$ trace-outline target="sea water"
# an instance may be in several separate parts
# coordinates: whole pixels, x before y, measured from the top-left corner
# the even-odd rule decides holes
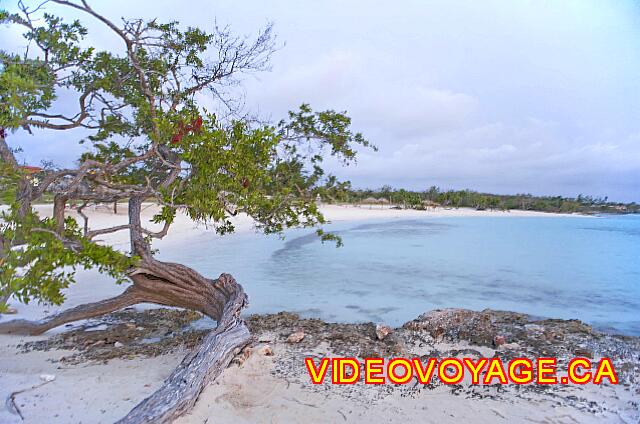
[[[403,219],[339,222],[324,227],[342,237],[345,246],[337,248],[331,243],[321,243],[312,230],[289,230],[283,239],[246,233],[217,238],[205,235],[193,239],[179,249],[164,251],[160,257],[187,263],[206,275],[215,276],[223,272],[231,273],[242,283],[250,298],[249,313],[270,313],[284,310],[297,312],[304,316],[344,322],[371,321],[399,325],[431,309],[454,307],[481,310],[486,308],[522,312],[539,317],[580,319],[602,330],[640,336],[640,215],[592,217],[470,217]]]

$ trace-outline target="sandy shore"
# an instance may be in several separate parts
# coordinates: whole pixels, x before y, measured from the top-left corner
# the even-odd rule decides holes
[[[443,310],[425,314],[397,329],[382,341],[376,338],[374,324],[333,324],[285,313],[248,317],[248,323],[255,340],[250,350],[241,353],[219,379],[205,390],[191,412],[177,420],[180,424],[223,423],[464,423],[636,423],[640,418],[637,400],[640,389],[640,339],[597,334],[580,322],[552,320],[535,321],[521,314],[492,311]],[[51,337],[12,339],[10,345],[4,338],[0,352],[0,397],[10,398],[22,417],[6,408],[0,411],[0,423],[111,423],[118,419],[161,384],[191,346],[208,331],[186,323],[191,319],[179,311],[158,310],[139,312],[130,310],[90,323],[81,328]],[[514,357],[554,356],[559,358],[559,369],[566,366],[567,359],[575,355],[612,358],[620,375],[621,384],[545,386],[488,385],[472,386],[467,379],[458,385],[448,386],[433,380],[431,384],[423,385],[414,380],[405,385],[312,385],[303,364],[305,357],[319,358],[326,356],[353,357],[500,357],[504,361]],[[294,332],[304,331],[304,339],[297,343],[287,343],[287,337]],[[496,347],[492,342],[496,334],[504,335],[508,342]]]
[[[244,423],[268,422],[317,423],[566,423],[638,422],[640,415],[636,401],[638,393],[638,371],[625,377],[634,382],[625,387],[608,385],[563,386],[473,386],[467,378],[459,385],[449,386],[439,382],[423,385],[414,380],[405,385],[372,386],[361,383],[349,386],[312,385],[302,363],[305,357],[312,357],[318,362],[321,357],[439,357],[499,357],[503,360],[515,357],[548,355],[564,359],[575,354],[575,344],[585,343],[586,338],[576,337],[575,328],[564,328],[562,323],[540,322],[533,324],[513,324],[524,317],[518,314],[489,311],[481,313],[459,310],[444,310],[426,314],[398,329],[382,342],[375,339],[375,327],[371,324],[350,325],[328,324],[318,320],[300,320],[292,313],[251,318],[250,325],[258,340],[254,353],[237,369],[230,368],[222,377],[205,391],[192,412],[176,422],[184,424],[197,424],[209,421]],[[306,337],[300,344],[293,345],[286,342],[287,334],[303,329]],[[497,333],[510,334],[509,343],[495,348],[489,340]],[[562,342],[541,345],[540,341],[551,332],[564,336]],[[274,356],[261,355],[261,348],[268,344],[273,350]],[[477,325],[484,317],[495,322],[494,326]],[[638,344],[631,346],[635,353],[626,359],[638,358]],[[605,352],[596,346],[593,352],[596,358]],[[516,336],[518,325],[527,334]],[[527,325],[536,330],[526,331]],[[466,323],[460,326],[460,318]]]
[[[611,410],[590,411],[531,394],[527,397],[491,399],[476,399],[455,395],[440,387],[415,397],[393,390],[386,395],[360,387],[355,395],[329,386],[320,391],[312,388],[299,374],[287,377],[280,372],[282,363],[289,363],[304,353],[335,354],[328,346],[309,346],[309,352],[295,350],[305,345],[293,348],[275,337],[271,337],[274,356],[251,355],[240,368],[234,367],[226,371],[220,380],[206,390],[192,413],[179,422],[188,423],[221,422],[407,422],[543,422],[632,422],[639,417],[628,410],[628,392],[621,386],[602,389],[598,387],[579,388],[575,395],[597,403],[601,397],[611,398]],[[79,346],[69,345],[62,349],[24,351],[23,344],[50,339],[77,326],[50,331],[41,337],[0,336],[0,423],[65,423],[107,423],[115,420],[156,389],[182,358],[186,350],[179,346],[169,352],[149,358],[136,355],[117,357],[102,361],[93,360],[76,363],[61,361],[62,357],[73,355]],[[472,217],[477,216],[530,217],[572,216],[522,211],[498,212],[463,209],[419,211],[382,208],[326,205],[321,209],[329,221],[434,217]],[[65,308],[119,294],[123,289],[94,272],[83,271],[78,274],[78,282],[67,290]],[[160,248],[187,242],[190,237],[206,234],[216,237],[213,229],[194,224],[183,214],[179,214],[168,236],[153,246]],[[92,229],[126,223],[126,206],[121,204],[117,216],[109,208],[88,210]],[[62,308],[14,304],[19,312],[16,316],[0,316],[1,320],[20,318],[35,319],[57,312]],[[124,250],[128,249],[127,232],[104,235],[104,241]],[[245,215],[233,218],[237,231],[251,231],[254,223]],[[145,205],[143,218],[150,219],[157,209],[152,205]],[[50,204],[36,207],[44,215],[52,213]],[[468,342],[456,341],[450,348],[465,348]],[[5,399],[12,399],[19,412],[12,409]],[[55,375],[54,381],[46,381],[49,375]],[[491,348],[482,353],[492,354]]]
[[[549,218],[556,217],[586,217],[586,215],[550,213],[518,210],[508,211],[480,211],[468,208],[450,209],[440,208],[432,208],[427,211],[394,209],[386,206],[321,205],[320,209],[329,222],[354,221],[386,219],[429,218],[467,217],[508,217],[512,218],[525,217]],[[191,237],[209,233],[216,238],[214,229],[203,224],[195,224],[184,212],[179,212],[167,236],[163,239],[155,242],[154,247],[161,248],[166,245],[184,242]],[[89,217],[91,229],[104,228],[127,223],[127,207],[125,203],[118,206],[118,213],[114,215],[112,206],[108,205],[88,207],[84,213]],[[124,250],[128,249],[128,234],[125,230],[116,233],[108,234],[101,237],[105,242]],[[238,233],[254,230],[254,221],[244,213],[230,219]],[[162,226],[149,222],[158,209],[155,204],[143,204],[142,219],[147,221],[147,228],[158,231]],[[35,205],[35,210],[42,216],[52,216],[52,205]],[[75,211],[71,210],[67,213],[77,219],[79,223],[83,222]]]

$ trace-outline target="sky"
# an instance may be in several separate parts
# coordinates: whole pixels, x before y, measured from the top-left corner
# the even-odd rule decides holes
[[[356,166],[332,167],[333,172],[361,188],[389,185],[422,191],[432,185],[456,189],[467,188],[494,193],[523,193],[575,196],[584,193],[620,201],[640,201],[640,1],[630,0],[488,0],[348,1],[330,0],[302,1],[176,0],[134,1],[92,1],[93,8],[116,20],[123,16],[174,21],[209,29],[228,23],[237,34],[253,35],[270,21],[274,23],[279,48],[272,58],[272,71],[247,77],[244,84],[247,110],[277,120],[304,102],[315,108],[345,111],[353,118],[353,127],[380,148],[378,152],[362,151]],[[21,131],[10,136],[10,145],[24,148],[19,158],[30,165],[45,159],[61,165],[69,165],[88,147],[76,145],[77,135],[50,131],[31,136]],[[121,48],[119,41],[103,30],[90,31],[96,22],[91,20],[89,41],[99,48]],[[12,49],[24,45],[15,29],[0,28],[2,49]],[[0,6],[13,9],[14,1],[2,0]],[[51,13],[63,10],[50,5]]]

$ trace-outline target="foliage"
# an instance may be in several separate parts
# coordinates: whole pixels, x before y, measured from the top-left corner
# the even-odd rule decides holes
[[[579,194],[576,198],[557,196],[534,196],[530,194],[502,195],[479,192],[467,189],[463,190],[442,190],[438,187],[432,186],[424,191],[411,191],[403,189],[395,190],[388,185],[376,190],[367,189],[363,190],[354,190],[346,185],[340,196],[346,202],[358,203],[363,200],[371,197],[388,199],[392,203],[406,208],[423,209],[432,202],[441,206],[457,208],[464,207],[479,209],[502,210],[529,210],[547,212],[574,213],[640,213],[640,205],[633,203],[610,202],[607,197],[601,198]],[[328,201],[335,201],[336,196],[322,195]]]
[[[56,303],[62,300],[61,290],[72,283],[75,267],[95,267],[121,280],[138,260],[154,253],[150,241],[165,236],[179,210],[185,211],[192,219],[212,224],[221,235],[234,231],[231,217],[241,212],[250,215],[264,233],[282,233],[286,228],[316,226],[326,222],[315,202],[317,196],[337,194],[349,185],[326,173],[322,161],[331,155],[346,164],[353,162],[359,148],[373,147],[362,135],[351,130],[351,120],[343,111],[314,111],[306,103],[277,123],[264,123],[240,113],[235,94],[244,74],[266,70],[275,45],[270,24],[253,38],[235,36],[226,28],[216,28],[210,33],[198,28],[184,28],[177,22],[162,23],[156,20],[124,19],[121,25],[110,21],[85,2],[51,0],[31,10],[19,2],[19,13],[0,12],[0,22],[22,27],[29,47],[22,52],[0,52],[0,127],[16,131],[46,129],[61,131],[82,127],[92,132],[82,142],[89,147],[74,169],[46,170],[39,186],[32,184],[3,158],[5,167],[29,190],[19,193],[19,185],[7,178],[0,180],[9,201],[13,197],[11,212],[5,214],[2,230],[4,260],[0,285],[0,293],[13,292],[22,300],[36,299]],[[101,229],[81,228],[75,220],[65,215],[64,206],[125,201],[139,204],[142,200],[155,202],[163,206],[152,221],[163,225],[162,231],[150,231],[140,224]],[[68,22],[50,13],[49,6],[71,7],[87,16],[87,22],[104,25],[122,41],[121,48],[107,51],[94,48],[85,39],[90,30],[79,21]],[[129,256],[93,241],[97,235],[126,230],[131,233],[132,244]],[[19,211],[48,195],[54,195],[58,212],[53,219]],[[77,114],[56,110],[54,100],[63,95],[76,97]],[[317,234],[324,240],[341,241],[320,229]],[[141,212],[133,212],[130,219],[136,222]]]
[[[15,202],[19,177],[18,173],[12,167],[7,164],[0,162],[0,204],[10,204]]]
[[[18,300],[28,303],[33,297],[48,303],[60,304],[64,299],[60,291],[75,281],[74,277],[77,266],[86,269],[96,267],[102,272],[115,278],[117,282],[124,282],[124,272],[135,263],[136,259],[118,252],[109,246],[99,245],[84,238],[75,220],[69,217],[65,220],[62,236],[55,233],[56,224],[52,218],[40,218],[34,211],[18,219],[17,208],[15,204],[10,210],[1,214],[0,233],[5,240],[22,239],[22,246],[9,252],[1,261],[0,280]]]

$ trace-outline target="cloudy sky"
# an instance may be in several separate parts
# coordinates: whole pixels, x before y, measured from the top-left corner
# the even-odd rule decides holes
[[[215,18],[219,24],[230,24],[236,33],[254,34],[269,21],[274,22],[280,48],[272,59],[272,71],[249,78],[245,83],[247,108],[276,119],[305,101],[315,108],[345,110],[353,117],[353,126],[380,147],[379,152],[363,152],[357,166],[335,171],[352,181],[356,187],[377,187],[384,184],[421,190],[433,184],[446,188],[468,188],[501,193],[524,192],[575,196],[580,193],[606,195],[615,200],[640,202],[640,2],[633,0],[595,0],[373,1],[243,1],[239,0],[133,1],[93,1],[94,8],[117,20],[121,16],[180,20],[184,23],[211,29]],[[50,132],[42,138],[17,133],[10,138],[12,144],[23,146],[22,160],[36,165],[43,157],[62,165],[71,163],[84,148],[75,146],[73,136]],[[118,46],[117,41],[101,31],[92,35],[91,42],[100,47]],[[2,29],[3,44],[15,46],[21,43],[10,30]],[[13,1],[2,0],[3,7],[12,8]]]

